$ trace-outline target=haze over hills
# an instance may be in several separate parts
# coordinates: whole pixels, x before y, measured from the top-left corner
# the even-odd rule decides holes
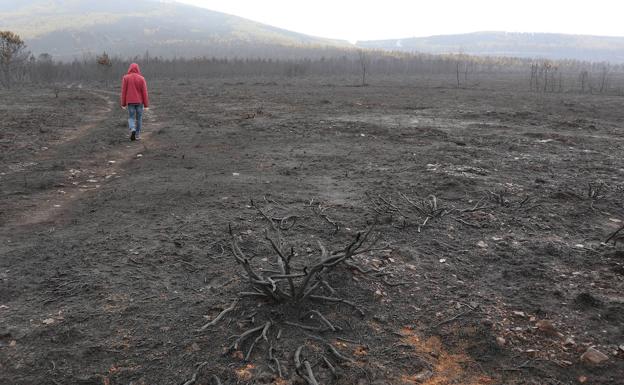
[[[11,30],[19,33],[34,54],[49,53],[56,59],[67,60],[105,51],[113,55],[130,56],[141,55],[147,51],[152,55],[165,57],[232,56],[262,56],[267,54],[267,47],[335,47],[348,46],[348,42],[314,37],[273,27],[235,16],[169,1],[145,0],[23,0],[19,1],[0,2],[0,30]]]
[[[560,59],[573,59],[585,61],[607,61],[624,64],[624,37],[609,37],[578,35],[532,33],[482,32],[464,34],[372,41],[361,41],[353,45],[345,41],[315,37],[278,28],[239,17],[170,1],[148,0],[34,0],[0,1],[0,30],[13,30],[23,37],[33,54],[48,53],[58,60],[70,60],[104,52],[125,57],[142,55],[148,50],[151,56],[172,57],[231,57],[276,58],[295,57],[303,55],[320,57],[335,49],[360,47],[390,51],[416,52],[436,54],[461,53],[473,55]]]
[[[584,61],[608,61],[616,63],[624,63],[624,37],[612,37],[543,33],[475,32],[466,34],[446,35],[400,39],[369,41],[360,41],[355,44],[359,47],[365,48],[407,52],[419,52],[436,54],[451,53],[462,53],[483,56],[497,56],[531,58],[566,59],[574,59]]]

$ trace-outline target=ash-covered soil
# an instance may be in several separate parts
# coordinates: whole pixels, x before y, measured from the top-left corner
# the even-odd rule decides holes
[[[215,384],[215,375],[223,384],[305,384],[306,369],[296,368],[295,356],[308,363],[319,384],[623,384],[624,369],[624,236],[624,162],[624,99],[611,95],[539,94],[522,91],[525,86],[454,89],[406,79],[353,88],[344,81],[230,80],[151,81],[152,109],[147,113],[142,141],[129,143],[115,89],[85,85],[63,89],[57,99],[50,90],[30,88],[0,94],[0,384]],[[255,207],[260,207],[281,231],[298,273],[322,254],[319,242],[330,250],[340,250],[371,225],[379,239],[374,248],[326,272],[320,294],[345,299],[355,304],[310,301],[276,305],[262,298],[244,298],[215,325],[199,331],[252,286],[230,251],[229,229],[257,272],[275,269],[277,258],[265,236],[270,225]],[[259,326],[260,330],[235,345],[238,336]],[[327,329],[315,314],[322,314],[336,329]],[[265,340],[260,334],[269,322]]]

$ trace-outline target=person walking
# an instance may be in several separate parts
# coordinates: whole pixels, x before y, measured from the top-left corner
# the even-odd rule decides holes
[[[128,110],[129,117],[128,122],[130,133],[130,140],[134,141],[139,139],[142,126],[142,118],[144,110],[149,109],[149,99],[146,80],[142,75],[138,64],[132,63],[129,68],[127,74],[123,76],[121,96],[121,107]]]

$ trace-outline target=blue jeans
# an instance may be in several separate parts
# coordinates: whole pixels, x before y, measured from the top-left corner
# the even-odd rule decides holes
[[[144,104],[128,104],[127,108],[129,114],[128,123],[130,131],[135,133],[136,136],[139,136],[142,126],[142,117],[144,108]]]

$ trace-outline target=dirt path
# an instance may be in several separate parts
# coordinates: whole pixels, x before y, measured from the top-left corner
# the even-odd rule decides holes
[[[31,195],[25,210],[13,213],[8,221],[2,224],[0,228],[8,231],[18,227],[34,225],[53,221],[64,215],[65,210],[77,200],[100,188],[111,180],[118,178],[120,173],[129,163],[142,157],[142,152],[157,145],[152,140],[151,132],[160,128],[164,125],[152,108],[145,112],[144,119],[144,133],[140,141],[126,144],[107,149],[99,148],[95,151],[80,144],[97,129],[112,127],[116,119],[114,99],[117,95],[113,92],[84,89],[95,99],[101,101],[87,122],[66,131],[60,139],[50,144],[46,151],[39,154],[28,164],[33,165],[62,160],[66,156],[77,156],[81,161],[74,163],[72,168],[59,170],[65,175],[65,181],[56,181],[54,190],[44,190]],[[28,166],[13,170],[13,173],[28,173]]]

